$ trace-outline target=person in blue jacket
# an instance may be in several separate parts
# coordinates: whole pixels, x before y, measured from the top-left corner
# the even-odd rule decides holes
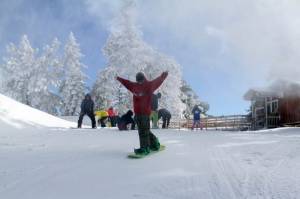
[[[198,105],[195,105],[192,110],[193,116],[193,121],[192,130],[195,128],[201,128],[202,131],[201,123],[200,122],[201,112],[202,112]]]

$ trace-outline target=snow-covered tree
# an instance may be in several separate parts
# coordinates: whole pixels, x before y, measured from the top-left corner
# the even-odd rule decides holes
[[[64,51],[64,59],[63,64],[64,62],[65,75],[60,91],[63,100],[64,114],[67,115],[75,115],[79,113],[80,109],[80,103],[84,97],[86,88],[85,87],[85,81],[87,77],[82,70],[85,66],[80,60],[83,56],[80,51],[80,47],[71,31],[68,41],[65,46]]]
[[[109,67],[107,68],[106,68],[102,71],[98,73],[96,81],[92,89],[92,94],[93,96],[97,96],[95,99],[95,108],[98,110],[104,109],[108,107],[111,104],[115,97],[114,93],[117,89],[116,86],[118,85],[109,84],[106,82],[112,81],[114,78],[116,74],[115,68],[113,67]]]
[[[12,43],[7,46],[7,52],[8,56],[4,58],[4,64],[2,65],[2,69],[4,78],[3,87],[3,91],[5,95],[9,96],[18,101],[31,106],[31,89],[30,91],[29,86],[31,79],[35,73],[34,69],[35,67],[37,50],[32,48],[30,42],[25,34],[21,39],[21,40],[18,46]]]
[[[129,0],[125,2],[119,14],[113,22],[107,42],[103,49],[103,52],[108,61],[107,67],[104,71],[99,73],[96,85],[100,90],[100,85],[105,85],[111,89],[107,90],[103,89],[101,95],[104,96],[111,96],[106,101],[112,100],[115,104],[109,104],[112,105],[116,105],[120,110],[122,112],[127,111],[121,109],[132,107],[131,94],[118,83],[115,79],[110,77],[116,74],[122,77],[135,81],[135,74],[140,71],[144,72],[147,78],[151,80],[157,77],[164,71],[169,71],[169,76],[159,89],[162,94],[162,98],[160,101],[160,106],[169,109],[174,114],[180,114],[184,108],[183,104],[180,98],[180,91],[182,76],[180,66],[175,60],[160,53],[143,41],[142,34],[135,24],[135,0]],[[107,71],[111,71],[112,75],[108,76]],[[100,99],[100,95],[96,94],[96,98]]]
[[[107,109],[107,107],[112,106],[116,108],[114,109],[120,110],[120,113],[124,113],[125,110],[132,109],[131,102],[131,98],[129,94],[125,88],[116,82],[115,81],[114,79],[117,73],[116,68],[114,67],[108,67],[98,73],[97,79],[92,89],[92,93],[95,98],[96,109],[100,110],[103,109]]]
[[[4,74],[4,70],[2,65],[0,65],[0,93],[4,93],[4,78],[5,78]]]
[[[55,38],[50,46],[48,45],[45,46],[42,53],[40,57],[38,57],[34,66],[34,74],[31,78],[29,84],[29,88],[31,99],[31,106],[41,110],[52,114],[57,115],[59,111],[58,109],[60,105],[61,101],[60,97],[56,94],[60,85],[63,71],[62,64],[58,56],[58,51],[60,46],[60,42]]]
[[[200,106],[200,107],[205,114],[209,109],[209,104],[206,102],[200,100],[199,97],[191,87],[185,80],[182,81],[181,94],[181,99],[182,101],[185,105],[184,115],[187,119],[188,118],[193,114],[191,113],[194,106],[196,105]]]
[[[18,46],[12,43],[7,46],[8,57],[4,58],[4,63],[2,66],[3,76],[5,77],[3,81],[3,93],[23,103],[52,114],[57,114],[57,106],[60,100],[56,94],[54,89],[59,87],[59,79],[61,71],[60,62],[57,53],[60,43],[56,38],[50,46],[47,45],[40,56],[38,54],[38,50],[31,47],[31,45],[26,35],[24,35],[21,40]]]

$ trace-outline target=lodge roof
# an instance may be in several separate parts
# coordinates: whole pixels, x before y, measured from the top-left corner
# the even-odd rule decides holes
[[[244,94],[243,98],[246,100],[250,101],[256,98],[263,97],[276,97],[280,98],[285,97],[300,97],[300,83],[298,82],[279,81],[275,81],[271,86],[264,88],[254,88],[250,89]]]
[[[279,93],[274,91],[269,91],[262,89],[250,89],[244,94],[243,98],[246,100],[250,101],[256,98],[261,97],[280,97]]]

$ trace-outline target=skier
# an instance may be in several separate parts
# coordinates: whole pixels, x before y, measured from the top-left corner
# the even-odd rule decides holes
[[[111,127],[115,127],[116,125],[117,119],[118,117],[116,112],[114,111],[113,107],[110,107],[107,111],[108,115],[111,125]]]
[[[158,99],[162,98],[161,97],[161,93],[156,93],[158,94],[152,94],[151,107],[151,117],[150,115],[152,122],[152,127],[153,129],[157,129],[158,127],[158,111],[157,113],[158,105]]]
[[[128,110],[126,114],[122,115],[120,119],[119,117],[118,124],[119,131],[120,130],[128,130],[128,124],[131,124],[131,130],[134,130],[135,128],[135,122],[133,118],[132,119],[133,113],[131,110]]]
[[[196,127],[197,129],[197,127],[199,128],[200,127],[202,131],[201,123],[200,125],[200,120],[201,110],[198,105],[195,105],[192,110],[193,116],[193,121],[192,130]]]
[[[167,109],[163,108],[161,109],[159,109],[158,112],[158,119],[162,118],[163,121],[162,128],[168,128],[169,126],[170,121],[171,117],[171,114]]]
[[[164,72],[158,77],[152,81],[148,81],[145,76],[141,71],[136,74],[136,82],[130,81],[117,76],[116,79],[122,84],[130,91],[133,93],[133,103],[135,116],[135,120],[137,124],[140,144],[140,148],[134,150],[135,153],[138,154],[146,155],[150,153],[150,149],[156,151],[160,149],[160,144],[158,139],[150,130],[150,125],[151,103],[151,98],[154,91],[161,85],[168,75],[168,72]]]
[[[81,110],[78,122],[78,128],[81,128],[82,122],[84,115],[88,115],[88,116],[91,120],[92,124],[92,128],[96,128],[96,124],[94,112],[94,103],[90,95],[91,94],[86,94],[84,99],[81,104]]]

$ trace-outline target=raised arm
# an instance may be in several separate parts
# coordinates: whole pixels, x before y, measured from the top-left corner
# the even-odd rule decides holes
[[[168,76],[168,72],[166,71],[167,72],[163,72],[160,76],[155,79],[151,81],[151,89],[153,93],[157,88],[161,87],[160,86],[166,78]]]
[[[126,79],[120,78],[122,77],[117,76],[116,79],[130,91],[133,92],[133,90],[135,83],[130,81]]]

